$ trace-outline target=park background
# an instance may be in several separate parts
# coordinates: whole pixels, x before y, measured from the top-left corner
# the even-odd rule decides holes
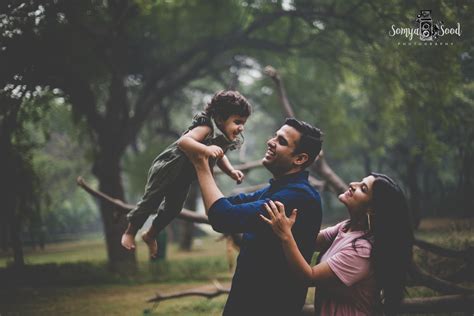
[[[215,279],[225,287],[230,283],[236,251],[229,249],[230,240],[212,232],[207,225],[176,220],[161,238],[166,245],[166,257],[149,263],[144,245],[140,242],[136,253],[125,252],[119,242],[126,221],[113,204],[94,198],[75,183],[79,175],[93,188],[131,204],[137,203],[144,186],[149,166],[156,155],[177,138],[216,91],[229,88],[241,91],[253,105],[253,113],[246,126],[244,148],[228,156],[237,165],[257,161],[263,156],[266,141],[282,123],[288,112],[282,105],[284,91],[296,117],[316,125],[324,131],[324,158],[331,170],[344,183],[364,177],[370,170],[386,173],[400,183],[409,200],[416,237],[458,254],[452,258],[414,247],[414,256],[418,266],[460,288],[431,288],[412,282],[406,298],[431,297],[456,294],[473,287],[474,129],[474,68],[473,5],[468,1],[276,1],[55,0],[5,1],[0,4],[0,269],[0,315],[220,315],[226,295],[214,298],[188,297],[153,304],[145,302],[157,293],[167,294],[195,288],[212,289]],[[461,33],[442,36],[432,42],[390,33],[394,28],[415,28],[417,13],[430,9],[433,22],[460,29]],[[332,179],[315,169],[323,200],[323,227],[346,217],[346,209],[337,201]],[[225,195],[267,182],[270,174],[261,167],[247,171],[244,183],[237,186],[223,175],[215,175]],[[185,208],[203,213],[197,189],[191,193]],[[269,76],[267,64],[275,68],[278,76]],[[312,304],[312,288],[306,303]]]

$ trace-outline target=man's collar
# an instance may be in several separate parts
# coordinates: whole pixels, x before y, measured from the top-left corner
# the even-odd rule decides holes
[[[292,173],[282,176],[277,179],[270,179],[269,181],[270,185],[283,185],[294,182],[298,182],[302,181],[307,180],[309,176],[309,172],[305,170],[303,170],[298,172]]]

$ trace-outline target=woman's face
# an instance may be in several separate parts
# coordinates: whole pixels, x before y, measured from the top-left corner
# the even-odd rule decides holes
[[[372,198],[373,186],[374,181],[375,177],[371,175],[362,179],[360,182],[354,182],[350,183],[349,188],[345,193],[339,195],[339,200],[344,204],[345,204],[349,211],[353,215],[364,215],[370,207]]]

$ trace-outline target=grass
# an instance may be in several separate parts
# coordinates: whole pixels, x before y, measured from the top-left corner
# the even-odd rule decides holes
[[[107,270],[104,240],[98,236],[89,237],[84,239],[51,244],[44,250],[25,249],[25,257],[28,265],[18,276],[12,268],[0,269],[0,315],[176,315],[220,315],[226,300],[226,294],[210,300],[200,297],[183,298],[162,302],[156,306],[145,301],[150,298],[158,291],[165,293],[211,285],[211,280],[217,279],[224,285],[230,284],[232,274],[228,269],[224,241],[217,241],[213,236],[195,240],[193,251],[181,251],[175,243],[168,245],[167,261],[149,262],[147,250],[143,243],[137,243],[138,272],[125,276],[112,273]],[[8,264],[8,253],[2,253],[1,263],[5,268]]]
[[[35,249],[28,247],[24,248],[25,263],[30,264],[59,263],[68,263],[81,261],[94,262],[103,262],[107,260],[107,256],[104,236],[95,234],[95,235],[82,236],[80,240],[61,242],[47,244],[45,250]],[[167,251],[167,257],[172,260],[175,259],[184,259],[189,257],[198,258],[217,257],[222,256],[225,252],[225,242],[216,242],[215,238],[211,237],[195,240],[192,252],[182,252],[176,244],[169,245]],[[138,262],[148,262],[148,257],[147,248],[143,242],[137,241],[137,249],[136,254]],[[12,256],[11,252],[0,252],[0,268],[8,266],[11,261]]]
[[[26,288],[1,293],[6,303],[0,311],[2,315],[146,315],[220,315],[226,300],[226,295],[209,300],[198,297],[181,298],[177,300],[164,301],[156,306],[145,302],[158,290],[164,293],[172,291],[187,289],[189,287],[199,287],[208,283],[201,283],[171,284],[147,284],[131,286],[123,285],[108,285],[36,289]]]
[[[474,219],[454,220],[449,220],[435,219],[423,222],[416,234],[416,237],[446,248],[461,250],[474,246]],[[433,274],[442,278],[450,278],[459,271],[466,267],[465,261],[461,259],[455,259],[438,256],[430,252],[414,247],[414,259],[422,268]],[[472,280],[472,275],[470,280],[467,275],[460,279],[465,280],[461,285],[468,287],[473,287]]]
[[[157,292],[166,293],[209,286],[215,277],[224,285],[230,284],[232,273],[228,271],[225,253],[225,241],[216,242],[213,237],[207,237],[196,242],[193,251],[189,252],[180,251],[176,245],[169,245],[167,260],[157,263],[148,263],[146,248],[142,243],[138,243],[137,256],[139,269],[137,273],[126,277],[110,273],[106,267],[106,257],[104,241],[100,236],[90,236],[84,240],[64,242],[48,245],[45,251],[26,249],[25,256],[29,265],[20,277],[13,275],[11,269],[0,269],[0,315],[187,315],[221,315],[227,296],[223,295],[209,300],[202,297],[187,297],[162,302],[156,306],[145,302]],[[416,236],[443,246],[462,249],[474,243],[473,220],[464,221],[432,220],[423,222]],[[415,258],[421,265],[437,275],[446,275],[459,269],[460,263],[449,259],[436,257],[415,248]],[[409,297],[434,296],[439,294],[422,287],[411,287],[409,291]],[[4,253],[0,254],[0,266],[6,267],[9,254]],[[314,288],[309,289],[306,303],[313,304]],[[473,286],[470,281],[466,286]],[[9,284],[8,280],[16,282]]]

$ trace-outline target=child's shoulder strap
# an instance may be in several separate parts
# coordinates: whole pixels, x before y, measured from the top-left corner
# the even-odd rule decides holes
[[[184,133],[184,134],[197,127],[198,126],[209,126],[213,131],[213,125],[211,117],[205,112],[204,111],[195,115],[192,120],[191,124],[188,128]]]
[[[190,129],[195,128],[195,127],[205,125],[210,127],[213,128],[213,125],[211,117],[205,112],[200,112],[194,116],[192,121],[191,124]]]

